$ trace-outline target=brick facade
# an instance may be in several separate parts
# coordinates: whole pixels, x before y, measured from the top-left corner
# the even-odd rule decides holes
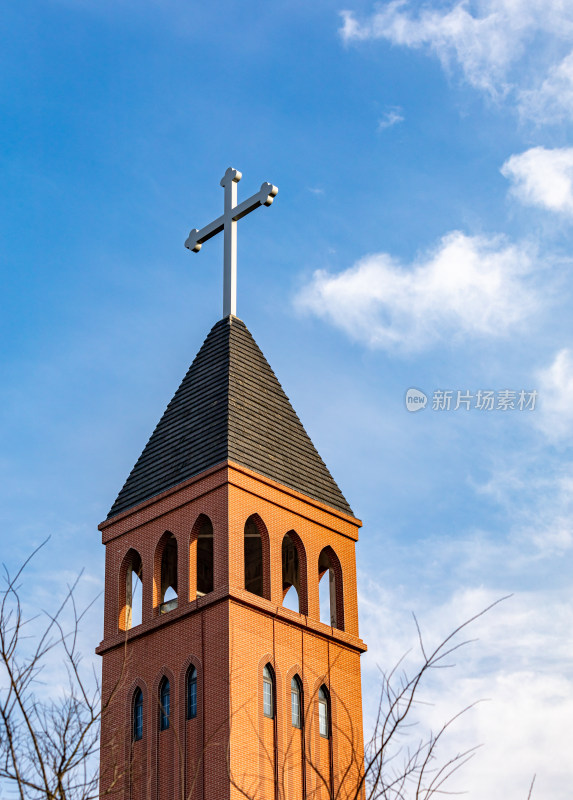
[[[366,649],[358,634],[355,549],[360,521],[228,460],[195,477],[100,524],[106,555],[104,638],[97,651],[103,657],[103,701],[110,704],[103,715],[101,760],[102,794],[112,787],[118,800],[232,800],[247,796],[257,800],[322,800],[354,797],[363,759],[360,654]],[[253,519],[262,541],[263,597],[244,590],[244,531],[248,519]],[[288,532],[296,548],[300,575],[300,614],[283,607],[282,541]],[[168,531],[177,541],[177,607],[161,614],[161,555]],[[206,517],[213,526],[213,590],[197,598],[197,534]],[[325,547],[335,578],[337,629],[320,622],[318,558]],[[126,603],[126,577],[135,551],[140,557],[143,592],[141,624],[130,627]],[[291,680],[299,677],[303,700],[303,728],[293,727],[291,716]],[[263,669],[269,664],[274,680],[274,717],[263,714]],[[330,737],[319,735],[318,695],[322,686],[330,699]],[[195,718],[187,719],[186,677],[190,668],[197,670],[197,709]],[[169,728],[160,731],[159,684],[167,677],[170,687]],[[133,706],[136,689],[143,693],[143,736],[134,741]]]

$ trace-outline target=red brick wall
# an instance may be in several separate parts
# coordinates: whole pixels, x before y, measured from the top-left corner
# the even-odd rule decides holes
[[[366,648],[358,637],[355,547],[360,522],[241,467],[227,463],[101,525],[106,554],[104,639],[97,651],[103,655],[103,694],[108,706],[102,724],[102,790],[111,785],[119,787],[118,800],[222,800],[242,797],[238,787],[246,789],[258,800],[298,800],[303,797],[328,798],[327,784],[332,779],[341,799],[350,794],[359,774],[363,749],[359,654]],[[331,547],[340,563],[343,587],[344,632],[320,623],[318,588],[318,558],[323,547]],[[265,578],[267,600],[244,591],[244,524],[255,513],[265,540],[265,554],[270,567]],[[303,605],[308,607],[308,617],[282,607],[282,538],[294,530],[302,572],[307,569]],[[167,530],[178,539],[178,608],[159,616],[157,576],[158,543]],[[202,514],[209,516],[214,528],[214,592],[195,600],[194,540],[197,518]],[[124,614],[125,557],[131,547],[139,552],[143,567],[143,623],[126,632],[119,629]],[[262,716],[262,670],[268,662],[275,672],[276,719]],[[331,693],[332,740],[318,736],[318,690],[323,683]],[[304,731],[292,728],[290,690],[292,675],[299,674],[304,689]],[[198,718],[186,721],[185,680],[190,663],[198,670]],[[131,703],[137,685],[144,693],[144,732],[142,741],[132,742]],[[170,729],[159,732],[158,685],[165,674],[169,678],[171,694]]]

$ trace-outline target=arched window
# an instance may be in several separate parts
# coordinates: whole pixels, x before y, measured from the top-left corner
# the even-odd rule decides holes
[[[266,717],[274,718],[274,708],[275,704],[274,699],[274,678],[272,668],[268,664],[264,667],[263,674],[263,712]]]
[[[160,610],[162,614],[177,608],[178,601],[177,592],[177,538],[172,534],[167,534],[167,538],[164,544],[161,561],[161,587]]]
[[[214,585],[214,551],[213,528],[211,521],[205,516],[199,531],[197,541],[197,596],[200,597],[213,591]]]
[[[302,688],[300,680],[298,676],[294,676],[291,681],[291,716],[292,726],[296,728],[302,728]]]
[[[296,547],[291,537],[287,534],[283,537],[282,548],[282,577],[283,605],[288,608],[300,612],[300,572],[298,552]]]
[[[169,728],[170,722],[170,684],[168,679],[164,678],[160,685],[159,691],[160,713],[160,730],[165,730]]]
[[[187,672],[186,693],[186,713],[187,719],[194,719],[197,715],[197,671],[195,666],[191,666]]]
[[[322,737],[329,738],[330,736],[330,704],[328,691],[325,686],[321,686],[318,695],[319,727],[319,732]]]
[[[119,626],[121,630],[127,630],[142,623],[142,582],[143,578],[142,561],[138,552],[131,549],[126,556],[122,570],[121,575],[125,575],[125,579],[120,579],[123,583],[121,590],[124,594],[120,598],[120,615]]]
[[[143,695],[141,689],[137,688],[134,694],[133,701],[133,737],[134,741],[142,740],[143,734]]]
[[[326,547],[320,553],[318,565],[319,585],[320,621],[344,631],[344,621],[343,616],[344,612],[343,599],[342,572],[338,558],[331,547]]]
[[[245,589],[250,592],[261,597],[264,597],[263,560],[263,545],[261,535],[254,521],[250,518],[245,525],[244,534],[244,559],[245,581]]]

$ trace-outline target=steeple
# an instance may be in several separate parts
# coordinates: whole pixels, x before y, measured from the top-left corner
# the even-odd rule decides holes
[[[109,519],[227,460],[243,466],[352,517],[351,508],[316,450],[273,371],[244,323],[236,317],[228,316],[214,325],[162,417],[109,512]]]
[[[360,523],[317,452],[274,373],[244,323],[236,315],[236,222],[254,209],[271,204],[278,190],[266,182],[251,198],[237,204],[238,170],[228,169],[221,184],[225,190],[224,214],[200,230],[193,229],[185,245],[194,252],[219,231],[224,233],[224,317],[213,326],[100,528],[106,549],[104,637],[97,651],[102,657],[101,792],[123,800],[239,800],[246,797],[297,800],[359,797],[363,768],[360,656],[366,648],[359,636],[355,550]]]

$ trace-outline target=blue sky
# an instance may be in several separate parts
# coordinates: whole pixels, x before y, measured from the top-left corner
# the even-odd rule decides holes
[[[34,594],[41,602],[55,593],[65,578],[86,566],[86,596],[103,584],[103,551],[96,525],[101,522],[207,332],[221,315],[222,243],[213,239],[195,256],[182,247],[190,228],[203,225],[223,210],[219,180],[229,164],[243,171],[238,196],[247,198],[265,179],[280,187],[276,202],[239,223],[239,312],[272,365],[319,450],[364,525],[359,551],[362,633],[371,647],[363,667],[367,694],[375,692],[376,663],[388,668],[416,639],[410,612],[415,610],[430,641],[499,596],[514,594],[475,628],[480,640],[460,656],[457,671],[430,685],[422,722],[436,724],[471,700],[489,698],[461,722],[453,744],[484,743],[457,783],[476,797],[510,800],[525,798],[530,775],[537,771],[538,796],[566,800],[572,776],[567,745],[573,706],[572,496],[573,362],[572,270],[573,176],[573,7],[559,0],[483,0],[479,2],[282,2],[253,4],[66,0],[39,2],[5,4],[0,22],[0,176],[0,256],[2,272],[1,478],[3,559],[13,565],[49,532],[53,538],[33,568]],[[538,391],[534,411],[431,410],[433,392]],[[408,414],[403,397],[410,386],[423,390],[431,400],[423,411]],[[88,648],[100,638],[98,610],[86,638]]]

